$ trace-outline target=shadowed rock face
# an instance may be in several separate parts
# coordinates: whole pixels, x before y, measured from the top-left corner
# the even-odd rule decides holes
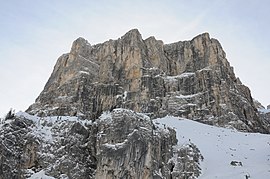
[[[210,124],[222,126],[231,126],[241,130],[259,132],[269,132],[264,123],[259,117],[248,87],[244,86],[235,75],[219,42],[215,39],[210,38],[208,33],[201,34],[189,41],[181,41],[170,44],[163,44],[163,42],[152,37],[143,40],[138,30],[134,28],[119,39],[107,41],[101,44],[91,45],[83,38],[79,38],[73,42],[70,53],[62,55],[58,60],[46,85],[34,104],[30,106],[27,112],[41,116],[54,115],[72,115],[92,119],[96,119],[102,111],[111,110],[118,107],[131,109],[137,112],[146,113],[152,117],[161,117],[167,115],[179,116],[196,120]]]

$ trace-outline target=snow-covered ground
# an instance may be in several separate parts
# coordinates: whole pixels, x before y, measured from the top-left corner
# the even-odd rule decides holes
[[[179,145],[191,142],[195,144],[200,150],[204,158],[203,162],[201,163],[202,173],[199,179],[270,179],[270,135],[267,135],[255,133],[246,133],[240,132],[230,129],[216,127],[203,124],[187,119],[181,119],[174,117],[165,117],[160,119],[156,119],[155,122],[168,125],[176,129],[178,141]],[[236,167],[230,163],[235,161]]]
[[[32,173],[31,177],[27,178],[30,179],[54,179],[56,178],[52,177],[46,175],[44,170],[38,171],[40,172],[35,173],[30,170],[29,169],[29,173]]]
[[[154,122],[160,124],[161,128],[165,124],[175,129],[177,133],[178,142],[180,146],[192,142],[199,148],[204,158],[201,164],[202,173],[199,179],[270,179],[270,135],[255,133],[245,133],[230,129],[211,126],[196,122],[191,120],[168,116],[160,119],[155,119]],[[89,122],[81,120],[76,117],[60,116],[40,118],[36,116],[32,116],[26,113],[20,112],[15,115],[24,117],[31,120],[36,124],[32,131],[32,134],[50,143],[54,135],[51,134],[52,129],[55,125],[60,126],[68,122],[78,122],[84,126]],[[36,179],[44,178],[48,179],[53,178],[46,175],[43,170],[34,174],[29,178]],[[110,113],[105,113],[102,117],[110,115]],[[3,124],[0,121],[0,129]],[[6,123],[10,121],[5,121]]]

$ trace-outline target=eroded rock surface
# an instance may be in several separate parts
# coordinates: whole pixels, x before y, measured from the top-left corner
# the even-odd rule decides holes
[[[90,122],[80,120],[76,117],[61,117],[57,116],[53,117],[42,118],[35,116],[28,115],[27,113],[18,113],[13,119],[9,119],[0,123],[0,137],[1,141],[0,148],[0,178],[3,179],[9,178],[22,179],[29,177],[36,173],[44,172],[48,176],[56,178],[94,178],[94,173],[96,164],[95,153],[90,146],[95,144],[94,138],[89,136],[94,136]]]
[[[151,119],[146,115],[135,113],[134,111],[123,109],[116,109],[109,113],[103,113],[97,121],[98,128],[97,141],[97,165],[96,178],[106,178],[110,179],[115,178],[124,178],[128,179],[135,178],[154,178],[158,179],[165,178],[176,178],[180,179],[198,177],[202,171],[199,166],[202,156],[198,148],[193,144],[189,144],[178,146],[175,131],[167,126],[161,126],[153,123]]]
[[[248,87],[242,84],[240,80],[236,78],[232,68],[227,60],[226,55],[218,41],[210,37],[208,33],[202,34],[189,41],[181,41],[170,44],[165,44],[161,41],[151,37],[144,40],[138,30],[133,29],[117,40],[111,40],[95,45],[90,45],[84,38],[79,38],[73,42],[70,53],[62,55],[58,60],[54,68],[53,72],[46,85],[34,104],[29,107],[28,112],[42,116],[55,115],[62,115],[81,116],[85,118],[96,119],[103,111],[110,110],[118,107],[131,109],[138,112],[146,113],[152,117],[161,117],[168,114],[192,119],[213,125],[234,127],[239,130],[258,132],[269,132],[264,121],[260,119]]]
[[[33,176],[59,178],[88,179],[95,178],[99,179],[122,178],[130,179],[135,178],[141,179],[154,178],[174,178],[183,179],[188,176],[190,178],[199,176],[201,172],[199,165],[202,158],[200,152],[194,144],[188,144],[184,146],[178,146],[175,131],[167,126],[159,126],[153,123],[148,116],[124,109],[116,109],[111,112],[104,112],[96,122],[91,122],[74,117],[63,116],[45,117],[32,116],[25,113],[18,113],[13,119],[9,119],[0,123],[0,137],[1,141],[0,164],[0,178],[15,178],[22,179]]]

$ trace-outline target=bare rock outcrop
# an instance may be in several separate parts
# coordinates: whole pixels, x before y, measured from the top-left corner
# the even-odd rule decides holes
[[[62,117],[57,116],[44,118],[29,115],[26,113],[18,113],[14,118],[6,120],[0,122],[0,137],[1,141],[0,148],[0,179],[12,178],[17,179],[24,179],[29,177],[38,173],[44,173],[44,177],[49,176],[56,178],[83,178],[87,179],[94,178],[94,172],[96,167],[95,151],[90,146],[95,145],[94,132],[90,122],[80,120],[76,117]],[[40,176],[36,178],[43,178]]]
[[[13,178],[24,179],[29,177],[36,178],[50,177],[52,178],[95,179],[127,178],[125,179],[139,178],[143,179],[150,178],[176,178],[180,179],[198,177],[201,172],[199,165],[202,158],[200,152],[194,144],[188,144],[184,146],[177,146],[176,132],[172,129],[166,126],[161,127],[153,123],[148,116],[124,109],[115,109],[111,112],[104,112],[96,122],[92,122],[75,117],[62,116],[46,117],[42,117],[32,116],[26,113],[19,113],[11,119],[0,121],[0,137],[1,141],[0,146],[0,179]]]
[[[177,145],[177,141],[174,130],[165,126],[161,128],[151,122],[153,121],[147,116],[133,112],[133,111],[121,109],[116,109],[111,113],[104,113],[97,122],[99,129],[97,143],[97,164],[96,178],[105,178],[109,179],[118,178],[124,178],[128,179],[137,178],[154,178],[158,179],[165,178],[176,178],[180,179],[196,177],[200,175],[201,171],[199,164],[202,158],[199,150],[192,144],[179,147]]]
[[[170,44],[165,44],[161,41],[151,37],[144,40],[138,30],[133,29],[117,40],[110,40],[100,44],[92,45],[82,38],[77,39],[73,44],[70,53],[62,55],[55,65],[54,70],[45,87],[34,104],[30,106],[27,112],[41,116],[54,115],[72,115],[92,119],[96,119],[104,111],[120,107],[148,114],[153,118],[164,116],[168,114],[192,119],[213,125],[233,127],[239,130],[258,132],[269,132],[263,120],[259,118],[258,112],[253,101],[249,88],[242,84],[240,80],[236,78],[232,68],[226,58],[226,54],[217,40],[209,37],[208,33],[201,34],[189,41],[181,41]]]
[[[258,106],[257,107],[257,108],[259,112],[260,118],[264,120],[265,121],[267,121],[266,127],[267,125],[269,129],[270,127],[270,105],[268,105],[266,109],[264,106],[260,105]]]

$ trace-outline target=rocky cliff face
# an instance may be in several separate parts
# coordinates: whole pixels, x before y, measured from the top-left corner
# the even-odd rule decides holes
[[[192,143],[181,146],[177,146],[177,140],[174,130],[166,126],[161,126],[154,124],[148,116],[124,109],[116,109],[111,112],[105,112],[94,122],[86,120],[82,120],[77,117],[62,116],[46,117],[42,117],[32,116],[26,113],[19,113],[12,118],[0,121],[0,137],[1,141],[0,146],[0,179],[12,178],[21,179],[30,177],[35,178],[89,179],[93,178],[102,179],[124,178],[128,179],[139,178],[144,179],[153,178],[157,179],[166,178],[176,178],[181,179],[198,177],[201,172],[199,164],[202,157],[197,147]]]
[[[191,144],[185,146],[177,147],[177,141],[174,130],[165,126],[159,127],[155,124],[153,124],[149,117],[129,110],[117,109],[111,113],[103,114],[97,121],[99,128],[97,143],[97,155],[98,161],[96,174],[96,178],[102,179],[125,178],[129,179],[136,178],[154,178],[158,179],[165,178],[177,178],[181,179],[187,177],[198,177],[200,173],[199,161],[203,158],[195,145]]]
[[[270,125],[270,106],[269,104],[266,108],[259,103],[260,105],[257,106],[259,113],[261,119],[265,121],[267,121],[268,127],[270,127],[269,123]]]
[[[103,111],[110,110],[118,107],[131,109],[135,111],[145,113],[152,117],[161,117],[168,114],[193,119],[206,123],[221,126],[231,126],[240,130],[259,132],[269,132],[264,123],[259,117],[248,87],[244,86],[235,75],[219,42],[215,39],[210,38],[208,33],[202,34],[189,41],[181,41],[170,44],[165,44],[161,41],[151,37],[144,40],[138,30],[133,29],[117,40],[110,40],[101,44],[91,45],[83,38],[79,38],[73,42],[70,53],[62,55],[58,60],[54,68],[53,72],[46,85],[34,104],[30,106],[27,112],[41,116],[56,115],[63,115],[80,116],[91,119],[96,119]]]

